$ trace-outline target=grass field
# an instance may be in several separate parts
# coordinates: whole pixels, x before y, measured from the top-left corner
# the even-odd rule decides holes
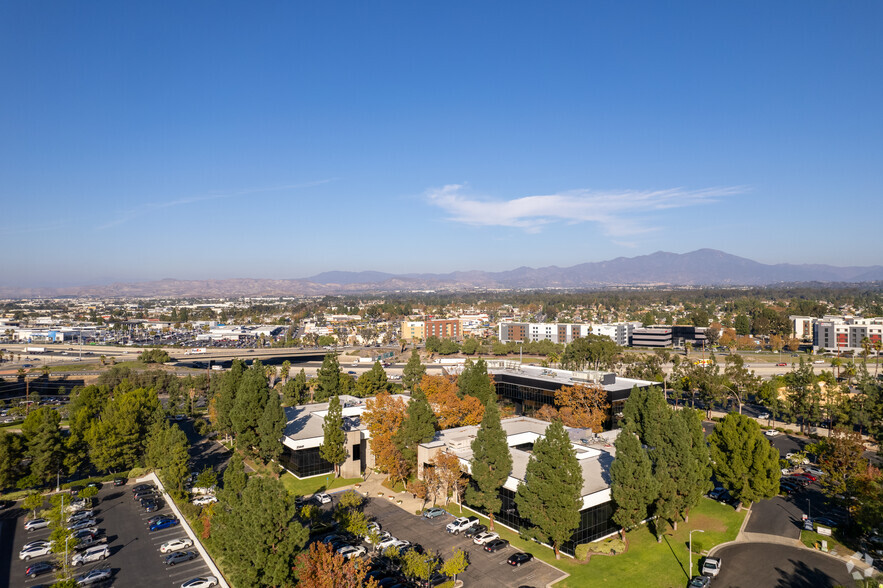
[[[301,496],[313,494],[317,492],[332,490],[337,488],[362,482],[362,478],[334,478],[333,473],[326,476],[319,476],[303,479],[299,479],[285,471],[280,478],[283,484],[290,493]]]
[[[528,552],[571,575],[555,586],[572,588],[622,586],[639,586],[643,588],[678,588],[686,586],[688,579],[688,535],[690,530],[701,529],[704,533],[693,533],[693,566],[695,576],[699,559],[698,551],[705,551],[718,544],[732,540],[736,537],[745,515],[745,511],[738,513],[732,508],[704,498],[691,513],[689,523],[680,523],[677,531],[670,531],[665,534],[661,543],[657,543],[655,536],[644,525],[626,534],[629,545],[628,552],[617,556],[593,556],[589,562],[579,562],[564,555],[557,561],[552,550],[531,541],[522,540],[517,533],[498,525],[495,530],[516,548]],[[459,506],[452,504],[447,509],[459,517]],[[464,507],[463,513],[478,514]],[[484,524],[488,523],[486,517],[478,515]]]

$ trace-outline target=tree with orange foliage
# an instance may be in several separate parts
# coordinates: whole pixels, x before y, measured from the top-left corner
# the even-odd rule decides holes
[[[375,457],[375,465],[378,470],[398,478],[402,472],[401,463],[403,459],[394,439],[404,420],[407,407],[406,403],[400,398],[393,399],[389,393],[384,391],[377,394],[376,398],[367,400],[366,409],[362,414],[362,418],[371,434],[370,445]]]
[[[559,419],[559,414],[557,409],[553,406],[548,404],[543,404],[538,410],[534,412],[532,416],[535,418],[549,422]]]
[[[483,418],[484,407],[480,400],[474,396],[460,395],[456,382],[450,377],[424,375],[421,380],[419,386],[424,393],[438,420],[438,425],[441,430],[462,426],[479,424]]]
[[[440,452],[429,461],[433,468],[433,474],[444,492],[446,505],[450,494],[454,494],[454,501],[459,504],[461,495],[466,483],[466,479],[464,475],[464,470],[457,456],[446,452]]]
[[[294,571],[298,578],[298,587],[303,588],[378,588],[377,581],[373,578],[365,578],[368,568],[368,563],[361,558],[353,558],[349,560],[338,554],[327,544],[322,542],[313,542],[310,547],[309,551],[301,553],[295,560]]]
[[[594,432],[601,432],[604,423],[607,418],[610,407],[607,391],[603,387],[595,385],[589,386],[579,384],[574,386],[565,386],[555,392],[555,402],[559,409],[559,416],[562,422],[567,426],[590,429]]]

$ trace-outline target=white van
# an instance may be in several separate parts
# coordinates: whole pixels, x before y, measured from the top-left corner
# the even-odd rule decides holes
[[[81,553],[77,554],[72,558],[71,563],[74,566],[81,565],[105,559],[111,554],[107,545],[100,545],[100,546],[92,547]]]

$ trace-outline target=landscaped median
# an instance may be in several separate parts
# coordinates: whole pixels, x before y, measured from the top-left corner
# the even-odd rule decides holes
[[[573,588],[619,586],[635,586],[667,588],[687,585],[689,578],[688,542],[690,530],[703,530],[693,534],[693,573],[697,575],[700,552],[706,552],[715,545],[735,540],[747,511],[735,512],[733,508],[703,497],[698,506],[691,511],[689,523],[679,523],[677,531],[668,530],[660,544],[645,524],[625,534],[629,544],[627,553],[615,556],[592,556],[589,562],[580,562],[563,554],[561,560],[556,560],[552,549],[520,538],[519,534],[499,524],[494,529],[515,548],[529,553],[568,574],[557,586]],[[459,505],[450,504],[445,508],[455,516],[476,515],[487,525],[487,518],[464,506],[461,515]]]

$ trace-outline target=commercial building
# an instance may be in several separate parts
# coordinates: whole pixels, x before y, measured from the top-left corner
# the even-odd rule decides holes
[[[790,316],[789,319],[791,322],[793,336],[798,339],[803,340],[811,340],[813,336],[813,326],[816,319],[812,317],[802,316]]]
[[[688,342],[694,347],[701,347],[707,343],[706,328],[687,325],[655,325],[653,326],[634,329],[630,337],[630,345],[634,347],[652,347],[656,348],[669,347],[682,347]]]
[[[866,338],[873,344],[883,340],[883,317],[867,318],[826,316],[822,319],[817,319],[813,326],[813,351],[846,351],[859,352],[863,350],[862,341]]]
[[[458,340],[462,339],[462,331],[459,319],[432,319],[424,321],[424,333],[426,338],[433,337]]]
[[[629,322],[619,323],[588,324],[574,323],[543,323],[501,322],[498,326],[498,338],[502,343],[513,342],[532,342],[548,340],[554,343],[569,343],[578,338],[584,338],[591,334],[608,337],[620,346],[628,346],[631,333],[636,327],[640,327],[640,323]]]
[[[615,456],[613,444],[620,431],[610,431],[596,436],[581,429],[566,427],[582,471],[583,481],[579,526],[570,539],[561,546],[561,551],[573,556],[576,545],[601,539],[617,532],[618,528],[611,518],[614,510],[611,496],[609,467]],[[496,522],[517,531],[528,528],[531,524],[520,516],[515,499],[518,485],[523,483],[534,443],[544,435],[549,422],[522,416],[502,419],[501,424],[507,436],[507,442],[512,460],[512,470],[499,492],[502,507],[494,514]],[[443,452],[456,456],[467,473],[471,473],[472,443],[478,432],[479,426],[466,426],[438,432],[433,441],[418,446],[418,475],[422,477],[436,455]],[[467,506],[481,511],[469,502],[464,501]]]
[[[400,328],[401,332],[401,339],[405,341],[421,341],[425,339],[424,321],[403,321]]]

